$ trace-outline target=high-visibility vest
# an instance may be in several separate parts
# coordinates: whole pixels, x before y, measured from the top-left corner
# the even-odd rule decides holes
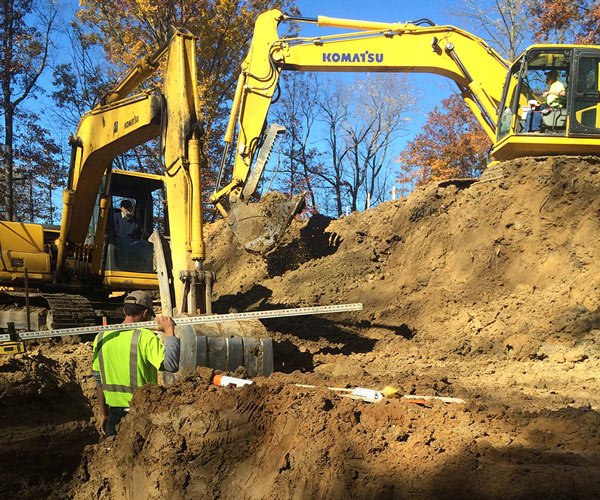
[[[93,370],[100,372],[102,387],[106,403],[112,407],[128,407],[135,389],[147,383],[157,383],[158,370],[164,360],[165,350],[159,338],[148,329],[137,329],[124,331],[109,331],[99,333],[94,341],[93,358]]]
[[[552,107],[563,107],[564,97],[559,95],[557,94],[566,90],[565,86],[559,81],[555,81],[550,87],[548,91],[547,100],[547,104]]]

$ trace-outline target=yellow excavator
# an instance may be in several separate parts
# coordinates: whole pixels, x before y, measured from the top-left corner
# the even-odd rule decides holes
[[[201,266],[205,256],[202,233],[202,179],[198,152],[199,116],[195,61],[195,40],[188,34],[178,33],[158,52],[140,62],[99,107],[85,114],[71,143],[73,150],[68,186],[64,194],[63,220],[59,229],[33,224],[0,222],[0,286],[36,288],[54,310],[50,317],[56,327],[94,317],[94,293],[101,295],[111,291],[161,287],[164,307],[182,314],[209,312],[212,274]],[[302,71],[413,72],[440,74],[454,81],[466,103],[493,142],[492,157],[499,161],[525,156],[557,154],[600,154],[600,46],[540,45],[530,47],[511,65],[478,37],[452,26],[437,26],[425,19],[404,23],[385,23],[322,17],[308,18],[285,15],[275,9],[258,16],[249,53],[242,65],[227,129],[221,174],[225,168],[237,125],[237,138],[231,178],[221,188],[222,174],[209,201],[215,205],[248,251],[263,252],[272,248],[302,202],[302,196],[267,208],[251,202],[276,137],[284,130],[282,126],[265,124],[282,70]],[[152,241],[158,262],[151,264],[151,242],[116,241],[111,233],[111,222],[121,199],[135,200],[135,214],[146,233],[153,229],[153,196],[165,188],[168,211],[162,226],[169,229],[170,251],[159,236]],[[165,175],[158,176],[111,170],[111,161],[116,155],[154,137],[162,137]],[[342,28],[350,32],[318,36],[278,36],[280,22],[311,23],[324,28]],[[560,106],[536,112],[535,108],[544,102],[545,75],[552,71],[567,89]],[[144,79],[155,72],[164,53],[169,52],[162,93],[129,95]],[[0,321],[23,322],[14,309],[4,308],[0,291]],[[531,113],[539,113],[539,128],[532,130],[527,121]]]
[[[256,23],[250,51],[242,66],[234,99],[226,141],[231,141],[236,119],[240,128],[235,159],[235,171],[244,173],[251,168],[256,144],[263,133],[268,113],[282,71],[375,72],[432,73],[454,80],[462,97],[494,144],[490,154],[494,160],[501,161],[524,156],[565,154],[569,155],[600,154],[600,47],[572,45],[538,45],[529,47],[514,63],[509,64],[480,38],[453,26],[437,26],[426,19],[404,23],[387,23],[325,17],[309,18],[284,15],[276,9],[261,14]],[[341,28],[352,31],[331,35],[329,30],[321,36],[287,36],[279,37],[277,30],[281,22],[310,23],[323,28]],[[558,106],[544,107],[546,76],[551,71],[566,88],[566,94]],[[219,206],[219,198],[231,192],[230,185],[212,196],[211,201]],[[527,116],[536,114],[539,125],[534,131]]]
[[[111,317],[119,306],[106,301],[112,292],[139,289],[160,289],[163,312],[174,315],[210,314],[213,273],[202,266],[205,256],[202,205],[203,180],[200,162],[199,141],[202,130],[196,70],[196,38],[179,30],[162,47],[140,61],[104,99],[102,104],[88,112],[81,118],[76,134],[69,139],[72,150],[67,186],[64,193],[61,227],[0,220],[0,329],[12,322],[17,329],[40,330],[46,327],[55,329],[96,324],[102,316]],[[248,203],[257,189],[261,172],[233,169],[233,180],[221,195],[232,195],[227,207],[234,215],[227,214],[230,224],[250,251],[265,253],[272,249],[303,201],[303,195],[273,203],[267,211],[257,203]],[[112,170],[112,161],[120,154],[153,138],[160,138],[164,174],[160,175]],[[149,239],[117,234],[121,201],[131,205],[141,234],[152,235]],[[166,56],[162,92],[131,93],[157,71]],[[258,140],[265,162],[275,138]],[[159,226],[164,234],[154,231]]]

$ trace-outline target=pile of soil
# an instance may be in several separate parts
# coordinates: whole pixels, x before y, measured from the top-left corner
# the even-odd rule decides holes
[[[478,180],[459,180],[430,184],[401,199],[335,221],[319,215],[294,222],[277,249],[264,257],[246,253],[223,222],[207,230],[208,268],[216,272],[214,311],[219,313],[362,302],[361,312],[262,321],[273,341],[277,373],[240,389],[210,386],[212,371],[205,367],[183,375],[172,386],[147,386],[135,392],[131,413],[124,419],[117,436],[102,441],[93,433],[94,389],[89,375],[90,345],[41,347],[39,353],[0,362],[0,371],[11,375],[0,385],[0,422],[14,440],[13,455],[21,452],[15,436],[23,436],[24,455],[33,458],[35,432],[48,436],[40,453],[41,470],[17,469],[30,483],[17,486],[18,498],[219,498],[597,498],[600,492],[600,398],[598,390],[600,307],[600,158],[550,157],[503,162]],[[392,397],[374,404],[350,398],[338,388],[366,387],[380,390],[390,384],[401,394],[460,397],[464,404],[427,400],[415,403]],[[67,426],[77,438],[77,447],[60,438]],[[1,488],[14,487],[16,476],[4,473]],[[58,451],[65,456],[64,464],[46,465]],[[49,402],[55,405],[56,417],[47,416]],[[29,404],[22,424],[17,417]],[[12,440],[3,436],[3,451]]]

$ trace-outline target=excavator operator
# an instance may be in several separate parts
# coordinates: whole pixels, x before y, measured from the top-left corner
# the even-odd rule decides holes
[[[120,204],[120,212],[116,212],[114,215],[114,221],[113,225],[115,237],[126,237],[136,239],[140,239],[142,236],[142,230],[139,222],[133,213],[133,205],[131,201],[127,199],[123,199]]]
[[[566,89],[563,83],[558,80],[558,72],[555,70],[550,70],[546,75],[546,82],[548,86],[548,90],[544,92],[543,97],[546,97],[546,102],[549,107],[562,107],[563,99],[566,93]]]
[[[144,231],[142,225],[134,214],[134,208],[132,202],[128,199],[123,199],[120,204],[120,211],[114,212],[112,227],[116,261],[119,269],[130,271],[148,272],[153,270],[153,248],[151,244],[146,241],[149,235]]]
[[[542,114],[548,113],[554,109],[562,108],[566,93],[566,89],[564,84],[558,80],[558,73],[556,69],[552,69],[546,73],[546,82],[548,89],[542,95],[546,102],[539,106],[534,106],[527,114],[524,126],[526,132],[537,132],[541,130]]]

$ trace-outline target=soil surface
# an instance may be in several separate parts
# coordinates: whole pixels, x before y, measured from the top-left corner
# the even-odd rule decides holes
[[[208,268],[216,272],[214,311],[222,313],[361,302],[361,312],[262,320],[267,336],[273,339],[276,373],[239,389],[211,386],[213,370],[204,367],[179,375],[175,384],[139,388],[115,438],[99,438],[94,384],[91,375],[91,343],[44,342],[24,354],[0,358],[0,486],[3,498],[147,499],[301,499],[466,498],[498,499],[563,498],[600,498],[600,339],[600,158],[549,157],[505,162],[487,171],[480,180],[460,180],[431,184],[401,199],[335,221],[318,215],[306,220],[296,219],[276,250],[264,257],[246,253],[223,222],[207,228]],[[391,385],[402,395],[462,398],[464,403],[388,397],[375,404],[347,397],[354,386],[379,390]],[[245,377],[241,367],[233,375]]]

